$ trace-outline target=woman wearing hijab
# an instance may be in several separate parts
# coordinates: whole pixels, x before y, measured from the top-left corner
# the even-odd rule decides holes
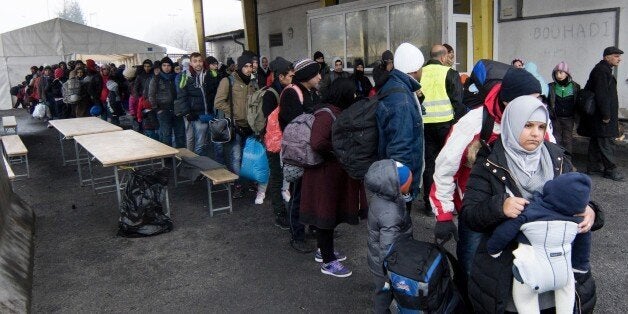
[[[324,158],[324,162],[320,165],[313,168],[305,168],[302,180],[301,196],[299,218],[301,223],[316,227],[317,242],[318,248],[314,260],[321,263],[321,273],[337,277],[348,277],[353,273],[340,262],[347,258],[341,253],[334,251],[334,245],[333,240],[335,227],[340,223],[359,224],[358,213],[360,201],[361,182],[350,178],[334,155],[331,142],[332,123],[341,112],[355,102],[355,94],[356,90],[352,80],[348,78],[338,78],[332,84],[329,91],[328,105],[314,113],[315,119],[313,123],[310,143],[313,149]]]
[[[513,275],[512,271],[513,259],[512,251],[516,248],[516,241],[512,241],[498,258],[493,258],[487,253],[486,241],[498,225],[511,218],[516,218],[523,211],[535,192],[541,193],[545,183],[562,173],[573,171],[573,167],[563,148],[555,144],[544,141],[546,129],[549,122],[549,114],[544,104],[534,96],[521,96],[511,101],[504,111],[501,124],[502,132],[500,138],[494,142],[492,149],[485,147],[478,154],[478,158],[472,170],[464,197],[461,218],[473,231],[484,233],[483,238],[475,254],[469,280],[469,298],[475,311],[493,313],[516,312],[511,293]],[[584,274],[574,273],[582,311],[586,312],[587,307],[592,308],[595,303],[595,286],[590,271]],[[596,205],[590,202],[582,215],[583,221],[578,225],[580,234],[601,228],[603,218]],[[553,295],[545,293],[539,296],[540,309],[547,309],[553,307]]]

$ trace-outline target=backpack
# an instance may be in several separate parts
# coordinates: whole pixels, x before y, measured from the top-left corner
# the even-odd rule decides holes
[[[267,91],[269,91],[273,93],[279,103],[279,94],[272,88],[268,87],[264,87],[256,91],[253,94],[250,101],[247,105],[247,121],[254,133],[258,134],[263,131],[266,124],[266,120],[263,114],[262,108],[263,106],[263,98]]]
[[[409,238],[401,238],[392,245],[383,262],[385,272],[390,282],[390,287],[399,308],[400,313],[440,313],[465,313],[466,309],[463,300],[454,283],[448,262],[452,265],[456,279],[462,273],[456,259],[440,245],[416,240]]]
[[[322,164],[325,159],[313,150],[310,143],[312,126],[315,118],[316,113],[324,111],[328,112],[332,117],[334,121],[336,118],[332,111],[328,108],[321,108],[312,114],[308,113],[304,113],[296,117],[288,124],[284,130],[281,147],[281,151],[282,159],[284,163],[302,167],[310,167]]]
[[[279,153],[281,150],[281,145],[283,134],[281,130],[278,118],[280,107],[278,102],[278,106],[271,113],[268,117],[267,122],[266,128],[266,132],[264,136],[264,141],[267,151],[275,153]],[[300,89],[291,83],[290,85],[286,86],[282,92],[282,96],[284,92],[289,88],[294,90],[297,94],[301,103],[303,103],[303,95]],[[281,99],[281,96],[278,98]]]
[[[384,94],[378,94],[372,97],[363,99],[353,104],[342,112],[335,121],[332,128],[332,144],[335,154],[342,166],[349,176],[355,179],[362,180],[372,163],[378,160],[379,131],[376,116],[376,112],[381,99],[395,92],[403,92],[403,89],[394,89]]]
[[[463,95],[463,102],[469,111],[483,104],[486,97],[490,91],[496,84],[501,82],[507,71],[511,66],[507,64],[492,60],[485,59],[481,59],[474,66],[470,76],[464,84]]]
[[[17,85],[10,88],[10,95],[15,96],[17,96],[19,92],[19,89],[22,87],[19,85]]]
[[[62,85],[62,96],[65,104],[73,104],[79,101],[80,99],[79,95],[80,89],[80,82],[77,78],[73,78],[68,80]]]

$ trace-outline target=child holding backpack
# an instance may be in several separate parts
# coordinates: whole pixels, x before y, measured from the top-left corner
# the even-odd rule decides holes
[[[383,261],[389,249],[393,243],[402,238],[412,238],[412,223],[402,194],[409,193],[412,180],[412,173],[408,167],[391,159],[384,159],[372,164],[365,176],[365,186],[372,194],[369,204],[368,227],[369,231],[368,244],[368,261],[369,267],[374,276],[375,289],[374,300],[374,313],[388,313],[393,296],[383,270]]]

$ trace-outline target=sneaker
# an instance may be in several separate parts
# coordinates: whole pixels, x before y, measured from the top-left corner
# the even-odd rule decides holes
[[[233,188],[232,198],[236,199],[238,198],[242,198],[244,195],[244,193],[242,185],[235,185]]]
[[[620,173],[617,171],[607,171],[606,173],[605,171],[603,177],[609,179],[620,182],[623,182],[624,180],[624,176]]]
[[[282,190],[281,192],[282,198],[283,198],[285,202],[289,202],[291,198],[291,196],[290,191],[286,189],[287,190]]]
[[[290,228],[290,226],[286,217],[284,216],[276,216],[275,219],[275,226],[276,226],[283,230],[289,230]]]
[[[338,260],[336,260],[329,263],[322,263],[321,266],[321,272],[324,274],[342,278],[351,276],[352,272]]]
[[[296,240],[292,239],[290,243],[292,247],[292,248],[301,253],[309,253],[314,252],[315,248],[315,246],[311,243],[304,240]]]
[[[257,192],[256,197],[254,202],[256,205],[260,205],[263,204],[265,197],[265,193]]]
[[[337,261],[343,261],[347,259],[346,255],[343,254],[337,251],[334,251],[334,254]],[[323,263],[323,259],[321,253],[320,248],[316,251],[314,260],[319,263]]]

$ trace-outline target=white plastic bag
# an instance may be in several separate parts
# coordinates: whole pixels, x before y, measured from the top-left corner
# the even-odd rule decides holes
[[[45,116],[46,118],[47,109],[48,109],[46,105],[43,103],[38,103],[33,111],[32,116],[37,119],[43,119]]]

